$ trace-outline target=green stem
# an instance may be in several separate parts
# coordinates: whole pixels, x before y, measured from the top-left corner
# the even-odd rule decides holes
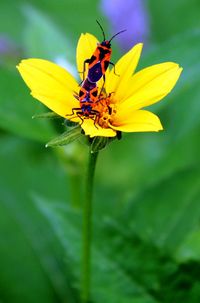
[[[69,180],[70,184],[71,196],[70,194],[72,206],[74,208],[80,208],[81,203],[80,205],[81,196],[80,191],[81,193],[81,177],[79,173],[75,172],[71,172],[69,176]]]
[[[83,239],[82,254],[83,252],[82,259],[82,287],[81,292],[82,302],[85,303],[89,303],[90,297],[90,284],[91,262],[91,256],[92,222],[92,199],[93,185],[94,175],[97,157],[99,153],[92,153],[90,152],[88,164],[88,167],[86,175],[86,180],[84,197],[83,212]]]

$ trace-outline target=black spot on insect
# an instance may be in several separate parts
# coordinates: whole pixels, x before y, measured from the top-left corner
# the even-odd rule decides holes
[[[84,93],[81,89],[79,92],[79,97],[81,97],[85,94]]]
[[[97,90],[93,92],[92,95],[92,96],[97,97],[98,91]]]
[[[111,52],[109,49],[107,50],[99,46],[98,49],[100,53],[99,56],[99,60],[103,60],[106,54],[112,53]]]

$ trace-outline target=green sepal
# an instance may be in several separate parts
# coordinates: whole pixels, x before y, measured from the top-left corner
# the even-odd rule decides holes
[[[67,127],[73,127],[77,125],[77,122],[74,122],[70,120],[66,119],[65,118],[63,125]]]
[[[64,118],[58,115],[54,112],[45,112],[47,113],[36,114],[32,116],[32,119],[43,118],[51,119],[55,119]]]
[[[107,143],[108,145],[110,141],[109,139],[111,138],[105,137],[94,137],[91,143],[90,149],[91,153],[95,153],[103,149],[107,146]]]
[[[121,131],[117,132],[117,136],[115,137],[99,137],[89,138],[88,136],[88,144],[90,145],[90,149],[91,153],[95,153],[103,149],[109,144],[115,140],[117,139],[120,140],[122,136],[121,137],[121,132],[119,132]]]
[[[68,130],[59,136],[53,139],[46,144],[45,147],[55,147],[67,145],[72,142],[81,137],[82,136],[81,132],[81,128],[79,125],[75,127]]]

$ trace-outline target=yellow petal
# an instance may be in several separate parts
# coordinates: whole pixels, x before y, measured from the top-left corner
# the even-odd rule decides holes
[[[131,108],[135,109],[139,109],[150,105],[155,103],[159,101],[167,95],[172,90],[176,83],[182,71],[178,64],[171,62],[164,63],[158,64],[144,69],[134,75],[131,80],[129,84],[129,91],[125,92],[126,98],[123,103],[119,104],[118,112],[122,111],[122,112],[126,111],[128,113]]]
[[[77,89],[77,83],[73,76],[63,68],[52,62],[45,60],[41,59],[37,59],[33,58],[35,59],[28,59],[22,60],[18,67],[17,67],[21,74],[21,67],[25,71],[32,73],[33,78],[37,78],[37,81],[33,81],[29,84],[35,88],[39,87],[39,88],[52,85],[53,83],[54,88],[65,88],[72,91]]]
[[[84,69],[84,62],[86,59],[90,59],[95,50],[97,46],[98,41],[96,37],[91,34],[87,33],[85,34],[81,34],[77,46],[76,56],[77,62],[77,68],[80,75],[81,79],[83,79],[83,73],[82,73]],[[86,64],[85,77],[87,76],[88,70],[88,64]]]
[[[45,60],[39,59],[27,59],[22,61],[17,67],[23,79],[27,85],[31,90],[31,94],[40,101],[53,111],[62,116],[66,118],[66,114],[72,114],[72,108],[79,106],[79,104],[73,96],[74,91],[77,91],[78,85],[75,80],[66,70],[55,64],[51,62]]]
[[[73,106],[71,103],[71,108],[66,102],[62,102],[62,98],[57,94],[56,95],[55,100],[52,96],[42,95],[38,93],[31,92],[31,95],[35,98],[40,101],[46,106],[53,111],[59,115],[69,120],[71,120],[75,122],[80,122],[80,119],[76,116],[75,111],[73,115],[72,109],[80,106],[76,99],[71,98],[71,99],[74,100]]]
[[[110,72],[109,76],[106,77],[106,89],[107,93],[111,93],[114,92],[114,99],[118,100],[118,102],[123,99],[124,93],[126,91],[127,87],[127,81],[133,74],[137,66],[141,53],[143,45],[144,44],[140,43],[136,45],[118,61],[115,65],[115,70],[113,67]]]
[[[89,135],[91,137],[99,136],[106,137],[112,137],[116,136],[116,131],[110,128],[103,128],[98,125],[95,126],[94,121],[91,119],[85,119],[83,124],[81,126],[83,129],[86,135]]]
[[[142,132],[157,131],[155,132],[162,130],[163,128],[159,119],[156,115],[148,111],[144,110],[139,110],[130,112],[128,116],[124,116],[118,117],[118,120],[114,121],[112,127],[113,129],[125,132]]]

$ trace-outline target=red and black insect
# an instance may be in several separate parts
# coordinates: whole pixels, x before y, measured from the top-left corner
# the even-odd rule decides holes
[[[95,127],[99,116],[99,112],[98,111],[94,109],[95,103],[99,101],[98,96],[98,90],[96,84],[97,83],[92,83],[86,78],[83,82],[79,91],[79,94],[75,94],[74,96],[79,102],[80,107],[74,108],[72,110],[72,114],[66,116],[72,116],[72,115],[77,116],[82,120],[82,124],[84,122],[84,118],[90,118],[95,121],[94,122]]]
[[[98,24],[102,32],[103,36],[103,41],[100,43],[98,43],[96,48],[93,54],[90,59],[87,59],[84,61],[83,78],[84,79],[86,67],[86,64],[88,64],[88,73],[87,77],[90,83],[95,83],[100,80],[103,75],[103,77],[105,82],[105,73],[109,65],[109,64],[115,66],[110,60],[112,52],[111,43],[112,39],[121,33],[125,31],[126,30],[123,30],[119,32],[112,36],[110,40],[106,40],[105,35],[103,28],[99,22],[97,21]]]

